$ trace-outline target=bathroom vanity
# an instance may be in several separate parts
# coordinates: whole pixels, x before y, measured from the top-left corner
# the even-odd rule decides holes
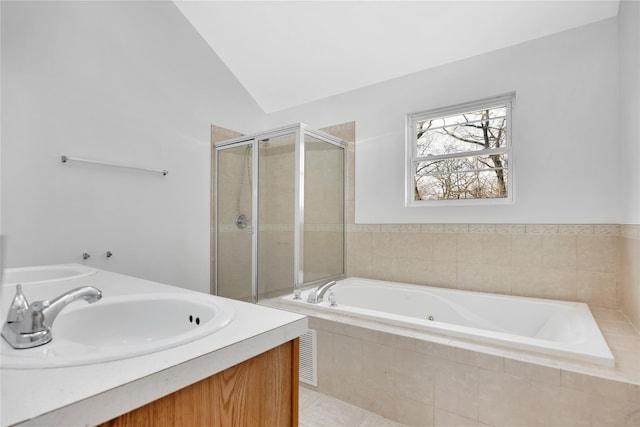
[[[255,425],[297,426],[298,338],[307,330],[307,320],[305,316],[261,306],[224,299],[96,269],[94,274],[51,282],[44,281],[22,286],[28,301],[53,298],[76,287],[93,286],[102,290],[103,299],[89,306],[82,301],[73,303],[59,315],[60,332],[53,323],[53,342],[34,349],[20,350],[11,349],[3,339],[0,378],[2,384],[0,426],[23,425],[103,425],[107,426],[170,425],[210,426]],[[98,321],[95,341],[79,352],[86,351],[86,360],[79,356],[71,362],[65,360],[66,335],[76,330],[64,324],[73,319],[82,319],[82,312],[106,303],[102,308],[108,312],[107,304],[123,300],[144,301],[162,299],[180,301],[195,296],[205,302],[221,302],[234,313],[226,324],[210,333],[175,344],[169,343],[149,353],[139,345],[122,344],[123,354],[114,354],[112,347],[118,343],[112,340],[101,359],[99,336],[110,337],[114,333]],[[14,285],[3,285],[2,309],[5,314],[14,291]],[[149,325],[141,303],[140,324]],[[14,352],[22,352],[17,359]]]

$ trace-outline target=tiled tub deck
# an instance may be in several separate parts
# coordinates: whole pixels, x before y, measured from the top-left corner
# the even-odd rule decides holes
[[[309,327],[317,331],[318,347],[318,391],[371,411],[406,425],[427,426],[437,425],[458,426],[640,426],[640,335],[618,310],[591,309],[616,359],[616,368],[611,368],[537,356],[490,346],[485,346],[346,316],[321,314],[309,310],[303,313],[310,316]],[[274,299],[266,304],[277,305]]]

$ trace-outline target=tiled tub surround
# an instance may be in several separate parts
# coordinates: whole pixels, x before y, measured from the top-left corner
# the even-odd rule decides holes
[[[640,336],[621,314],[615,310],[597,309],[593,312],[617,361],[616,368],[607,368],[527,355],[523,353],[485,346],[338,315],[309,318],[309,327],[318,332],[318,390],[406,425],[435,426],[635,426],[640,425]]]
[[[347,275],[376,279],[486,292],[584,302],[591,307],[621,309],[636,327],[640,329],[640,225],[566,225],[500,224],[351,224],[347,224]]]

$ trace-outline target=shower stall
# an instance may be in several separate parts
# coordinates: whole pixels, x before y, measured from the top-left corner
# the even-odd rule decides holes
[[[213,228],[213,271],[214,293],[221,296],[253,302],[283,294],[303,287],[343,276],[345,268],[344,206],[345,178],[345,143],[340,139],[302,124],[290,126],[219,142],[214,145],[213,172],[214,185]]]

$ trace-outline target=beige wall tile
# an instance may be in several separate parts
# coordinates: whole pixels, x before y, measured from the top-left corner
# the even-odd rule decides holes
[[[362,360],[363,379],[365,386],[382,388],[390,392],[394,391],[395,384],[397,373],[395,368],[396,364],[396,350],[392,347],[369,341],[363,341],[362,346],[363,355]]]
[[[483,245],[482,260],[485,264],[490,265],[504,267],[510,267],[512,264],[512,240],[510,236],[501,234],[485,234],[482,243]]]
[[[375,385],[371,387],[363,387],[358,395],[352,397],[354,404],[362,408],[380,415],[389,419],[397,420],[396,405],[397,407],[395,399],[389,399],[389,391]],[[365,425],[363,424],[358,424],[358,426]]]
[[[483,263],[483,239],[485,236],[478,234],[460,233],[462,234],[457,234],[457,262],[466,264],[475,265]]]
[[[446,360],[437,360],[436,371],[435,394],[435,407],[472,419],[477,420],[478,414],[478,368]]]
[[[363,341],[376,342],[380,342],[379,336],[380,332],[374,329],[367,328],[353,325],[349,325],[342,323],[332,322],[337,325],[342,325],[339,327],[335,327],[333,331],[336,333],[363,340]]]
[[[503,372],[504,358],[499,356],[491,355],[461,348],[455,348],[455,360],[460,363],[485,369],[499,372]]]
[[[512,295],[521,296],[529,296],[533,297],[538,296],[542,296],[542,286],[543,280],[542,278],[541,267],[513,267],[511,271],[511,291]]]
[[[576,224],[558,225],[558,234],[563,235],[592,235],[594,232],[594,225]]]
[[[380,332],[378,340],[379,343],[390,346],[398,350],[402,350],[410,352],[416,351],[416,341],[414,338],[397,334]]]
[[[338,334],[333,334],[333,365],[332,370],[338,381],[342,378],[356,377],[361,379],[362,371],[362,340],[357,338],[347,336]]]
[[[630,384],[632,383],[628,384],[628,400],[632,402],[639,403],[640,403],[640,384]]]
[[[640,426],[640,404],[629,402],[610,399],[605,399],[592,396],[591,417],[591,426]]]
[[[387,416],[392,415],[395,410],[395,405],[388,397],[396,394],[396,381],[397,373],[396,350],[392,347],[367,341],[363,341],[362,374],[362,385],[359,395],[353,397],[354,402],[359,406],[371,411]]]
[[[319,390],[328,393],[332,393],[333,378],[333,338],[332,334],[323,330],[317,330],[317,362],[318,386]]]
[[[479,412],[478,421],[497,427],[500,426],[524,426],[528,425],[529,402],[531,399],[528,380],[482,369],[479,369]]]
[[[530,399],[527,403],[530,410],[528,416],[530,426],[563,427],[569,426],[576,427],[589,427],[591,421],[590,410],[592,402],[590,395],[574,390],[542,383],[538,382],[530,382]]]
[[[543,248],[543,252],[542,257],[543,267],[551,268],[572,269],[576,267],[577,251],[577,241],[576,236],[570,235],[544,235],[542,240]]]
[[[391,233],[387,232],[376,232],[372,234],[371,240],[372,250],[373,256],[380,257],[390,257],[391,253]]]
[[[458,263],[471,264],[479,264],[497,266],[510,266],[512,254],[511,237],[507,235],[492,233],[488,234],[482,233],[466,233],[462,234],[457,234],[457,259]]]
[[[593,235],[577,236],[577,261],[576,266],[578,270],[613,273],[615,269],[615,237],[611,236]]]
[[[355,404],[354,397],[361,395],[362,383],[362,367],[361,363],[362,353],[362,340],[337,334],[333,334],[333,364],[331,370],[331,385],[332,395],[339,399]]]
[[[554,235],[558,233],[558,225],[548,224],[550,225],[542,224],[526,224],[526,234],[547,235]]]
[[[576,271],[577,295],[577,300],[582,301],[594,307],[617,308],[616,288],[615,274],[607,272]]]
[[[405,259],[410,260],[417,256],[414,252],[414,242],[418,241],[419,233],[395,232],[397,233],[389,233],[390,243],[390,257],[394,259]],[[429,249],[429,253],[422,255],[422,258],[427,258],[430,254],[430,247]]]
[[[415,343],[416,347],[416,351],[428,355],[447,360],[454,361],[455,359],[455,348],[449,345],[421,340],[416,340]]]
[[[457,288],[466,290],[504,294],[510,294],[512,281],[511,269],[507,267],[494,266],[483,264],[471,265],[473,264],[463,264],[459,263],[457,273]]]
[[[536,291],[536,295],[544,298],[561,299],[572,301],[577,300],[577,294],[576,271],[568,269],[560,269],[544,268],[541,272],[541,281],[537,290]]]
[[[443,263],[439,264],[433,264],[430,269],[430,277],[427,278],[426,283],[432,285],[449,288],[453,288],[457,287],[457,268],[455,263]]]
[[[401,360],[401,366],[399,366],[395,375],[396,384],[395,384],[397,396],[402,399],[406,398],[410,398],[423,404],[433,405],[434,397],[435,371],[438,364],[434,362],[434,358],[421,353],[401,350],[396,350],[396,360]]]
[[[616,381],[563,370],[561,374],[561,382],[562,386],[599,396],[607,397],[619,400],[627,400],[628,383],[624,382]]]
[[[433,248],[435,244],[435,239],[433,234],[417,232],[415,233],[402,233],[405,237],[401,240],[408,246],[409,256],[413,261],[419,261],[423,263],[433,263]]]
[[[424,263],[417,261],[412,261],[409,266],[409,274],[410,278],[408,282],[413,284],[438,286],[443,281],[438,277],[436,277],[434,264]],[[453,283],[455,286],[455,271],[453,272]],[[456,270],[455,269],[455,264],[451,264],[450,269]],[[452,280],[449,276],[449,282]]]
[[[553,385],[560,385],[561,381],[561,373],[559,368],[549,367],[508,358],[504,358],[504,372],[507,374],[518,377],[528,379],[528,380],[541,382]]]
[[[622,310],[636,328],[640,329],[640,239],[635,239],[624,237],[619,239],[617,248],[619,254],[617,266],[617,290],[619,299],[618,301]]]
[[[457,262],[457,238],[455,234],[439,233],[431,235],[433,246],[432,259],[434,264],[445,264]]]
[[[511,235],[512,261],[512,265],[515,267],[519,267],[540,268],[542,265],[542,235],[520,234]]]
[[[444,232],[447,233],[467,233],[469,230],[469,224],[455,223],[445,223],[444,226]]]
[[[407,258],[392,258],[390,263],[389,270],[389,276],[391,277],[391,281],[402,283],[412,283],[412,261]]]

